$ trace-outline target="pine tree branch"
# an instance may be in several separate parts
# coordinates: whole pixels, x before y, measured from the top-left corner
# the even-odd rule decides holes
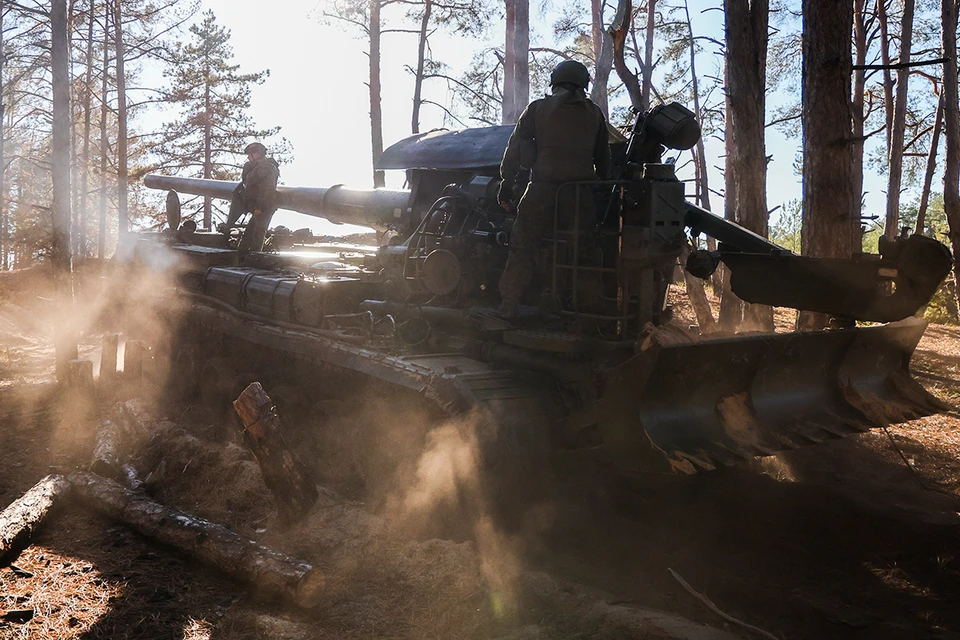
[[[458,117],[445,106],[431,100],[423,99],[421,102],[422,105],[433,105],[441,109],[445,113],[462,126],[466,127],[467,125]]]
[[[10,7],[31,14],[40,16],[48,20],[50,13],[37,8],[28,7],[12,0],[6,0],[5,3]]]
[[[531,52],[537,52],[550,53],[566,60],[571,60],[574,58],[567,53],[556,49],[545,47],[530,47],[529,50]]]

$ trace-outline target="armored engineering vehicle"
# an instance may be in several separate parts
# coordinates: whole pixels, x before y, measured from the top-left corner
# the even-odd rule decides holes
[[[309,232],[273,236],[273,250],[239,255],[235,235],[178,230],[180,193],[230,200],[236,185],[232,182],[151,175],[144,180],[148,188],[168,190],[169,231],[138,236],[132,252],[145,262],[159,250],[178,257],[178,292],[189,304],[171,359],[172,376],[184,386],[215,390],[229,387],[238,370],[258,369],[295,379],[319,395],[347,393],[354,385],[375,384],[416,398],[441,417],[469,413],[479,418],[481,447],[490,467],[519,466],[551,454],[599,456],[627,475],[645,471],[696,472],[929,414],[942,408],[908,373],[909,361],[926,325],[914,315],[928,302],[953,264],[949,249],[935,240],[914,234],[881,244],[881,254],[822,259],[799,256],[688,201],[667,152],[692,148],[701,133],[691,111],[672,103],[640,115],[626,136],[610,130],[617,179],[563,184],[556,199],[579,217],[577,192],[587,189],[596,206],[597,229],[558,224],[542,249],[540,273],[516,319],[498,316],[498,281],[507,257],[514,214],[498,205],[499,167],[511,126],[428,132],[405,139],[384,150],[378,168],[406,171],[408,189],[355,190],[344,187],[277,187],[279,208],[383,231],[387,241],[377,249],[310,244]],[[722,262],[730,270],[732,290],[745,301],[824,313],[835,319],[831,330],[713,337],[672,330],[668,291],[685,255],[684,268],[703,279]],[[584,302],[578,282],[600,283],[603,299]],[[704,234],[720,242],[715,252],[695,246]]]

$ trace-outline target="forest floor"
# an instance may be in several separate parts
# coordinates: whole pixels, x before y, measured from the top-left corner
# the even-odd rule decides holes
[[[257,597],[240,584],[83,508],[67,505],[57,511],[10,567],[0,568],[0,610],[32,610],[29,622],[0,621],[0,638],[288,639],[325,638],[449,638],[574,639],[763,637],[713,613],[678,582],[673,571],[727,614],[786,640],[960,638],[960,418],[953,412],[690,477],[652,477],[641,487],[609,493],[572,482],[555,499],[535,540],[522,540],[484,520],[463,537],[410,536],[336,485],[322,487],[318,506],[299,523],[282,523],[251,455],[241,445],[229,417],[211,418],[192,404],[157,410],[150,440],[135,458],[138,469],[165,469],[151,495],[159,501],[207,518],[321,567],[330,577],[328,601],[308,612]],[[50,292],[45,278],[19,276],[0,279],[0,504],[6,506],[44,476],[87,466],[97,420],[56,409],[7,413],[9,399],[41,389],[53,380],[53,355],[49,331]],[[960,405],[960,327],[930,325],[913,359],[913,375],[941,400]],[[81,355],[97,359],[99,333],[81,335]],[[679,323],[686,320],[681,289],[677,294]],[[790,319],[781,313],[777,325],[785,329]]]

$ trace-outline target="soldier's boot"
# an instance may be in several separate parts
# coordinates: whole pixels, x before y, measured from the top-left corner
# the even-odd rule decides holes
[[[222,234],[229,239],[232,230],[236,226],[241,216],[247,213],[246,205],[242,197],[238,194],[234,194],[230,204],[227,220],[223,228]]]

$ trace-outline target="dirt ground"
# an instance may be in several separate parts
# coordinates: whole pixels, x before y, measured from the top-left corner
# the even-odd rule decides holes
[[[29,621],[0,620],[0,638],[380,638],[753,638],[762,636],[725,620],[682,587],[671,570],[727,614],[783,639],[960,638],[960,423],[960,414],[948,413],[759,460],[755,463],[687,477],[649,477],[629,489],[570,479],[543,513],[536,536],[505,532],[481,518],[463,535],[431,540],[429,530],[414,537],[383,513],[373,513],[343,486],[322,487],[318,506],[299,523],[283,524],[252,460],[226,419],[209,417],[199,407],[185,405],[152,412],[147,437],[132,461],[138,469],[156,471],[162,480],[149,491],[154,499],[210,519],[321,567],[330,576],[328,600],[311,612],[262,598],[241,584],[73,504],[63,505],[10,567],[0,568],[0,610],[32,610]],[[48,405],[12,412],[13,399],[42,393],[52,378],[52,348],[45,316],[51,305],[46,279],[0,279],[0,507],[9,504],[42,477],[87,465],[97,418]],[[941,399],[960,404],[960,328],[931,324],[913,359],[913,375]],[[95,322],[81,338],[81,353],[96,360],[102,327]],[[677,319],[685,321],[682,296],[677,296]],[[778,314],[778,327],[787,328],[790,314]]]

